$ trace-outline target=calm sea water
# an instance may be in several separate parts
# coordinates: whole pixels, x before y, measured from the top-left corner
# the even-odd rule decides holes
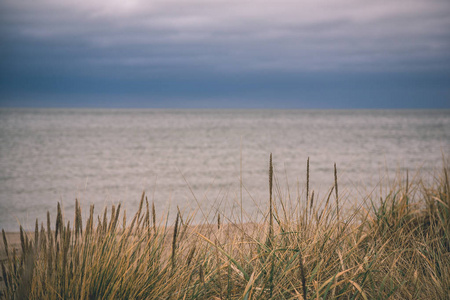
[[[198,209],[212,218],[217,208],[233,213],[240,201],[240,160],[242,152],[243,204],[248,214],[254,214],[262,203],[268,203],[268,159],[272,151],[282,194],[287,191],[287,184],[293,197],[305,189],[307,156],[311,161],[311,186],[322,198],[333,182],[333,164],[337,162],[341,194],[357,197],[376,186],[380,179],[409,169],[411,175],[421,167],[423,175],[442,167],[442,155],[450,155],[450,110],[365,111],[255,110],[124,110],[38,109],[1,109],[0,114],[0,227],[16,231],[19,223],[32,230],[35,219],[45,220],[46,211],[50,210],[54,219],[57,201],[63,201],[67,219],[72,219],[74,201],[77,197],[82,204],[84,216],[88,211],[88,206],[93,203],[98,213],[106,205],[122,203],[131,214],[136,210],[143,190],[147,191],[148,199],[154,202],[160,216],[177,208]]]

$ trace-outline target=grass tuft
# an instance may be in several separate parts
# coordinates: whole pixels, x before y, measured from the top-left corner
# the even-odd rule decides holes
[[[101,216],[94,215],[94,206],[90,206],[89,217],[83,222],[79,203],[76,199],[73,227],[63,217],[60,203],[57,204],[55,228],[51,228],[50,212],[47,213],[47,227],[42,222],[39,230],[37,220],[34,232],[27,233],[20,227],[20,241],[15,245],[8,241],[8,234],[2,230],[4,253],[0,262],[3,287],[0,298],[7,299],[386,299],[447,299],[450,292],[450,204],[448,166],[445,161],[442,173],[435,175],[436,181],[428,183],[414,176],[412,181],[407,171],[406,178],[398,177],[389,187],[385,195],[370,194],[361,199],[347,199],[359,204],[357,209],[346,209],[338,193],[336,165],[334,171],[334,184],[322,200],[316,195],[309,185],[309,158],[307,162],[306,195],[298,193],[294,205],[280,187],[274,172],[271,154],[269,162],[269,199],[264,221],[241,224],[241,215],[233,217],[217,210],[217,220],[191,224],[195,213],[187,215],[178,208],[174,226],[168,226],[168,216],[157,224],[154,202],[151,206],[143,192],[138,209],[130,225],[126,224],[126,212],[120,209],[121,205],[112,206],[109,221],[106,207]],[[329,201],[334,191],[336,198],[336,208]],[[119,216],[123,219],[122,226],[118,225]]]

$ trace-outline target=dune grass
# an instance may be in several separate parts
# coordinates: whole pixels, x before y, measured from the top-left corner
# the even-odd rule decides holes
[[[27,235],[20,227],[21,243],[20,254],[9,247],[3,230],[3,237],[7,259],[1,263],[2,275],[6,287],[2,294],[5,299],[429,299],[447,299],[450,294],[450,192],[447,163],[434,182],[428,185],[419,180],[410,182],[399,177],[383,198],[375,199],[370,195],[357,201],[370,204],[348,212],[339,207],[338,180],[335,168],[335,184],[321,202],[314,198],[314,192],[309,186],[309,159],[307,165],[306,195],[299,194],[295,199],[296,205],[289,205],[275,186],[271,157],[269,170],[268,207],[264,222],[239,224],[218,213],[216,223],[193,223],[193,214],[183,215],[179,209],[175,219],[156,217],[156,210],[143,193],[138,210],[129,223],[119,204],[103,211],[102,216],[96,216],[92,205],[89,216],[83,226],[80,205],[76,201],[73,224],[63,218],[58,202],[55,228],[51,228],[51,218],[48,212],[46,226],[37,222],[34,235]]]

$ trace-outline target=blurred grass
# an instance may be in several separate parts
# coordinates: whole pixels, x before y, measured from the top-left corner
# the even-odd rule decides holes
[[[155,206],[150,204],[143,193],[138,210],[129,224],[119,205],[105,208],[101,217],[95,215],[93,205],[84,226],[80,206],[76,200],[73,224],[63,218],[58,202],[55,226],[52,231],[50,213],[47,214],[47,224],[36,222],[35,234],[26,234],[20,227],[21,251],[9,246],[5,232],[3,238],[6,259],[1,262],[2,276],[5,287],[1,298],[8,299],[387,299],[447,299],[450,294],[450,204],[448,165],[445,161],[442,173],[435,176],[435,181],[428,185],[420,180],[409,182],[409,178],[398,178],[384,197],[375,200],[371,194],[362,199],[355,199],[355,203],[365,202],[371,204],[366,208],[362,205],[350,212],[339,207],[338,180],[335,168],[335,183],[325,199],[316,200],[309,186],[309,159],[307,165],[307,180],[306,195],[298,194],[293,200],[282,193],[274,177],[271,157],[269,170],[268,209],[263,222],[240,224],[218,212],[216,225],[207,222],[192,224],[195,213],[183,215],[180,209],[173,223],[166,217],[157,218]]]

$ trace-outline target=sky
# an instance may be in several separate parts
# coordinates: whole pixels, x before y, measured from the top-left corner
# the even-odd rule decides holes
[[[278,108],[282,109],[413,108],[450,108],[450,1],[446,0],[339,0],[284,1],[276,0],[79,0],[0,0],[0,107],[105,107],[192,108]]]

